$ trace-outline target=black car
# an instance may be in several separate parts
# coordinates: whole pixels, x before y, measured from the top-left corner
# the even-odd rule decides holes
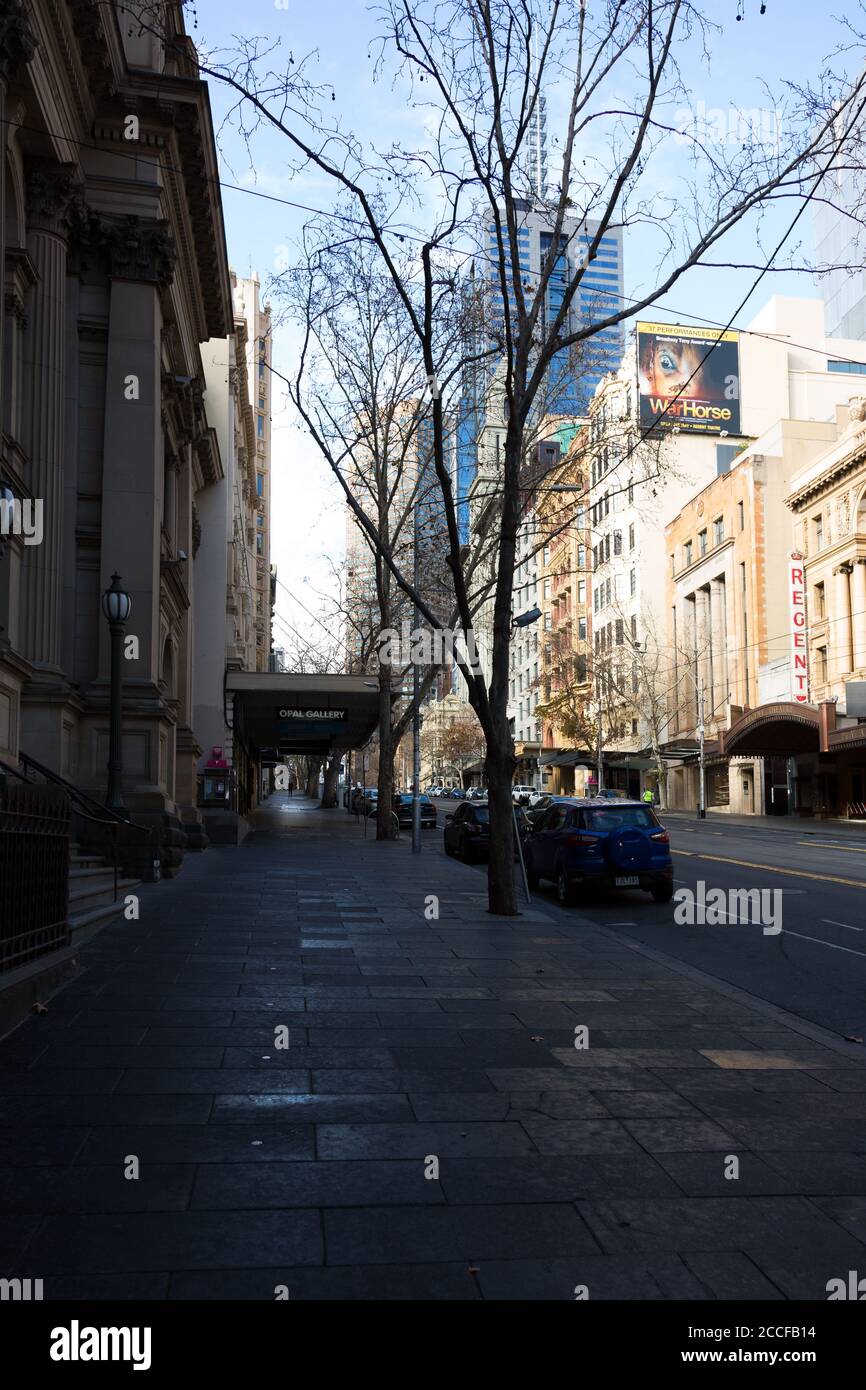
[[[400,828],[411,828],[413,823],[413,799],[412,794],[403,793],[396,796],[394,806]],[[431,828],[435,829],[438,823],[436,808],[426,795],[422,795],[420,799],[421,817],[421,829]]]
[[[460,857],[466,863],[485,857],[489,854],[490,836],[489,808],[487,802],[464,801],[452,814],[447,815],[444,833],[444,848],[447,855]],[[521,841],[525,843],[530,829],[524,813],[515,807]]]

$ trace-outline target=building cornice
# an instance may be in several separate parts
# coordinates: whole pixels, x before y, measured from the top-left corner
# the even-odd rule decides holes
[[[866,427],[857,431],[852,446],[839,458],[822,472],[785,498],[785,505],[794,512],[798,511],[804,506],[832,491],[842,480],[862,467],[866,467]]]

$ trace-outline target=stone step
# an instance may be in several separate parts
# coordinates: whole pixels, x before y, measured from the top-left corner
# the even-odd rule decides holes
[[[113,870],[105,870],[93,877],[87,876],[83,881],[76,879],[74,875],[70,875],[69,910],[72,915],[84,910],[114,903],[115,898]],[[138,885],[139,879],[119,877],[117,891],[119,899]]]
[[[109,923],[123,916],[123,900],[113,901],[79,911],[69,917],[69,921],[72,946],[80,945],[88,940]],[[134,885],[139,881],[131,881]]]

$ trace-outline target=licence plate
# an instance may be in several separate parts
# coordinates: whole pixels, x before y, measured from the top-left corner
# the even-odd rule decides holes
[[[617,877],[615,880],[615,886],[620,887],[634,887],[639,886],[639,876],[627,876],[623,877]]]

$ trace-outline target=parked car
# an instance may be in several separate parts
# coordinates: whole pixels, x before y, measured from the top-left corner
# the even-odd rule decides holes
[[[550,798],[550,794],[540,789],[534,789],[528,799],[528,807],[535,810],[541,802],[549,802]]]
[[[406,827],[411,828],[413,821],[413,798],[411,793],[401,793],[395,799],[395,810],[400,828]],[[435,829],[438,823],[436,808],[428,796],[422,794],[420,798],[421,808],[421,829],[431,828]]]
[[[351,809],[356,814],[367,814],[369,802],[368,798],[378,795],[377,788],[367,788],[355,787],[352,793]]]
[[[517,784],[512,787],[512,798],[515,804],[522,806],[528,804],[529,799],[535,790],[535,788],[527,784]]]
[[[475,802],[467,800],[452,813],[447,815],[444,833],[444,848],[447,855],[460,857],[466,864],[489,855],[490,837],[489,807],[487,802]],[[517,811],[517,817],[519,834],[525,847],[529,833],[529,826],[523,811]]]
[[[617,800],[629,800],[628,795],[626,791],[618,788],[603,788],[597,794],[596,799]]]
[[[474,801],[486,801],[488,797],[487,789],[482,787],[470,787],[467,792],[467,799]]]
[[[561,904],[573,904],[579,889],[591,886],[614,888],[640,888],[650,892],[656,902],[669,902],[673,895],[673,869],[668,833],[650,806],[637,802],[596,798],[589,800],[557,798],[536,823],[525,848],[527,876],[532,887],[542,879],[554,881]]]
[[[525,814],[531,828],[539,821],[542,815],[556,799],[552,794],[544,793],[535,798],[531,799],[529,807],[525,809]]]
[[[448,794],[453,799],[465,799],[466,793],[462,787],[456,786],[451,788]]]

